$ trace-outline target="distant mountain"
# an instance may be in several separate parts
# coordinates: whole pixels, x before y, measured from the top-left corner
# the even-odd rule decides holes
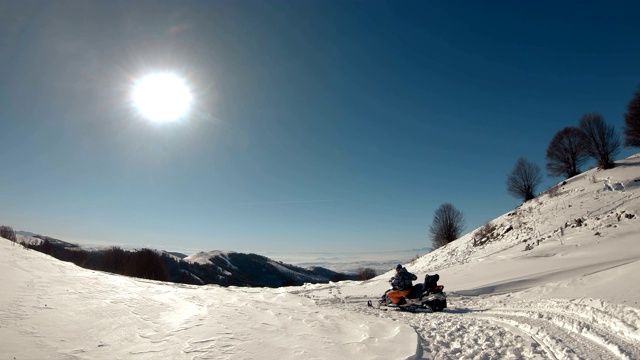
[[[32,237],[42,240],[46,240],[56,245],[63,246],[69,248],[75,248],[80,247],[78,246],[80,245],[71,243],[58,239],[47,236],[41,235],[35,235]]]
[[[182,253],[176,252],[166,252],[166,253],[174,256],[180,259],[183,259],[187,257],[188,255]]]
[[[34,237],[39,236],[39,234],[31,233],[33,232],[23,231],[15,231],[16,235],[22,235]]]
[[[325,283],[331,281],[335,281],[351,279],[352,276],[340,273],[321,267],[314,267],[304,268],[273,260],[263,255],[216,251],[202,252],[186,257],[183,261],[200,266],[195,267],[193,274],[205,282],[211,281],[221,285],[278,287],[282,286],[299,285],[306,283]]]
[[[320,267],[304,268],[273,260],[262,255],[218,251],[202,252],[189,256],[179,253],[147,249],[122,249],[117,247],[84,249],[75,244],[45,236],[37,235],[31,236],[20,234],[18,240],[23,245],[64,261],[68,261],[85,268],[130,276],[155,280],[198,285],[215,284],[224,286],[272,287],[303,285],[305,283],[327,283],[331,281],[349,280],[355,277]]]
[[[68,248],[75,248],[79,247],[79,245],[71,243],[65,241],[42,235],[36,234],[30,232],[24,231],[17,231],[16,233],[18,240],[18,242],[26,244],[35,245],[40,245],[46,240],[51,244],[61,247]]]

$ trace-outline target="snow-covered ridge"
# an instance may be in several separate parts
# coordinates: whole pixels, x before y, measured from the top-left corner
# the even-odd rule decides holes
[[[230,251],[217,251],[201,252],[191,256],[152,249],[122,249],[118,247],[83,248],[70,243],[44,236],[33,237],[25,235],[18,235],[19,243],[32,249],[43,252],[63,261],[68,261],[85,268],[141,278],[195,285],[215,284],[225,286],[245,286],[272,287],[302,285],[307,282],[326,282],[343,280],[353,278],[353,275],[344,274],[320,267],[304,268],[273,260],[257,254],[247,254]]]
[[[280,284],[302,284],[305,282],[324,282],[333,281],[346,278],[348,275],[338,273],[325,268],[315,267],[303,268],[271,259],[267,257],[255,254],[247,254],[230,251],[224,251],[215,250],[206,252],[200,252],[185,258],[184,260],[192,263],[205,265],[215,268],[222,277],[242,281],[246,280],[247,283],[253,283],[264,284],[261,286],[277,286]]]
[[[210,258],[215,257],[219,257],[226,260],[231,267],[232,265],[228,259],[228,254],[232,252],[227,251],[211,250],[213,251],[204,252],[202,251],[186,257],[184,260],[195,263],[204,264],[211,264]]]
[[[484,246],[474,246],[473,238],[478,228],[444,247],[424,256],[418,271],[425,272],[438,270],[472,261],[480,261],[485,257],[512,247],[533,248],[546,241],[562,241],[573,236],[577,231],[581,234],[590,231],[593,236],[601,237],[613,233],[625,221],[638,219],[640,207],[640,167],[637,162],[639,155],[634,156],[617,162],[617,167],[606,171],[592,169],[557,185],[559,191],[552,196],[548,193],[526,203],[492,221],[498,235]]]

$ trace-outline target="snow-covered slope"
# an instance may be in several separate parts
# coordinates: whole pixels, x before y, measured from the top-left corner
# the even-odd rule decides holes
[[[216,286],[186,286],[134,279],[86,270],[0,239],[0,354],[1,359],[192,359],[199,358],[222,359],[339,359],[344,357],[363,359],[404,359],[414,354],[418,345],[416,334],[410,326],[384,319],[317,306],[309,299],[288,293],[286,289],[252,288],[224,288]]]
[[[544,195],[494,220],[495,230],[487,243],[474,247],[474,232],[407,265],[408,269],[422,278],[429,273],[438,273],[448,293],[450,308],[442,314],[418,314],[394,313],[391,317],[414,326],[421,339],[422,351],[419,355],[425,358],[493,358],[640,359],[640,202],[640,156],[636,155],[619,162],[617,168],[604,171],[591,170],[567,181],[554,196]],[[363,311],[359,305],[365,296],[376,297],[388,287],[386,280],[393,275],[389,272],[362,284],[339,284],[335,286],[309,285],[301,292],[323,304],[348,310]]]
[[[543,195],[492,221],[496,228],[494,237],[483,246],[474,246],[474,231],[447,246],[424,257],[409,269],[420,273],[439,272],[447,282],[448,289],[470,295],[511,292],[551,283],[555,285],[542,288],[548,296],[557,296],[562,292],[570,296],[570,292],[563,291],[569,281],[582,289],[576,294],[636,305],[640,297],[640,287],[636,275],[640,265],[640,175],[640,155],[618,162],[618,167],[604,171],[593,169],[560,184],[556,196]]]
[[[640,155],[619,162],[619,167],[605,171],[592,170],[567,181],[554,196],[544,195],[494,220],[495,230],[487,237],[474,241],[474,232],[407,265],[408,269],[422,278],[428,273],[438,272],[448,294],[449,307],[444,313],[416,314],[366,308],[366,300],[378,298],[388,286],[389,273],[365,282],[343,282],[276,289],[197,287],[146,281],[87,271],[0,239],[0,358],[52,358],[109,359],[113,358],[318,359],[493,359],[511,358],[566,359],[640,359],[640,286],[638,280],[640,261]]]

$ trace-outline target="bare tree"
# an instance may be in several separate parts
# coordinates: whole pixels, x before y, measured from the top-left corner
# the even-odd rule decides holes
[[[625,121],[624,128],[624,137],[625,135],[624,144],[625,147],[640,147],[640,87],[634,95],[632,99],[629,103],[627,107],[627,111],[624,116]]]
[[[15,232],[11,226],[7,226],[4,225],[0,226],[0,237],[16,242],[17,241],[17,237],[15,233]]]
[[[595,113],[585,114],[579,121],[578,127],[584,132],[587,138],[586,152],[588,156],[592,158],[597,162],[597,166],[602,169],[609,169],[615,167],[614,158],[619,152],[620,148],[620,140],[616,132],[614,127],[606,124],[601,114]]]
[[[466,225],[463,213],[457,209],[451,203],[444,203],[435,211],[434,218],[429,230],[434,248],[439,248],[459,238]]]
[[[557,132],[547,148],[546,155],[547,162],[546,167],[551,177],[564,176],[570,178],[580,173],[580,166],[584,164],[588,157],[586,153],[586,137],[583,131],[575,127],[566,127],[558,132]]]
[[[540,167],[524,158],[520,157],[516,163],[512,171],[507,178],[507,192],[514,197],[523,199],[525,202],[534,198],[536,189],[542,182],[543,180]]]

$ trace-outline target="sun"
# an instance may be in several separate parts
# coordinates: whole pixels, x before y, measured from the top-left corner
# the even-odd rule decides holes
[[[185,117],[189,112],[193,99],[192,94],[184,79],[173,73],[153,73],[145,76],[134,82],[132,94],[132,100],[134,106],[144,118],[156,122],[168,122],[177,120]]]

